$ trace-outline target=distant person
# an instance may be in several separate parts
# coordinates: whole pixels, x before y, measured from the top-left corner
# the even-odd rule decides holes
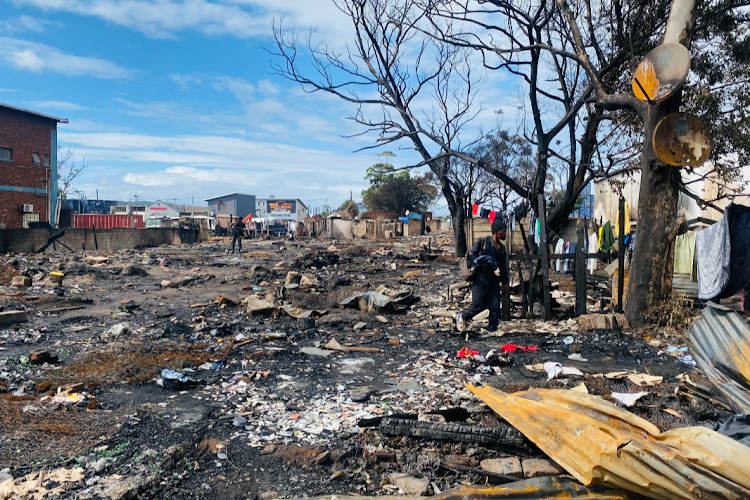
[[[508,294],[508,272],[506,260],[506,249],[502,242],[507,238],[507,225],[505,221],[499,218],[494,220],[491,226],[492,235],[477,240],[469,252],[469,261],[473,263],[474,270],[472,289],[472,306],[458,315],[456,319],[456,325],[459,332],[464,331],[468,322],[485,309],[490,309],[488,331],[493,332],[497,330],[500,318],[501,288],[503,293]]]
[[[242,255],[242,240],[244,225],[241,220],[238,220],[232,224],[231,228],[232,240],[231,249],[231,253],[234,254],[235,252],[235,244],[239,245],[238,246],[238,253]]]

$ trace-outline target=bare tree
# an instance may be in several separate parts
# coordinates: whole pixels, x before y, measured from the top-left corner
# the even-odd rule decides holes
[[[360,134],[375,133],[378,137],[372,148],[407,140],[422,159],[415,167],[428,166],[438,181],[452,216],[457,255],[466,254],[467,246],[464,225],[465,214],[462,187],[449,175],[452,155],[475,160],[460,151],[469,146],[459,135],[464,126],[476,116],[474,76],[466,55],[461,48],[436,42],[418,29],[426,16],[416,0],[333,0],[339,9],[348,16],[354,29],[353,44],[340,53],[323,43],[316,43],[311,32],[301,44],[297,34],[278,25],[274,26],[275,49],[271,51],[279,59],[272,66],[276,73],[300,84],[309,92],[327,92],[353,104],[355,111],[350,118],[364,128]],[[418,99],[428,99],[433,104],[431,109],[418,109]],[[310,63],[312,71],[306,73],[302,59]],[[511,178],[505,178],[508,183],[515,183]]]
[[[88,162],[85,156],[78,162],[75,156],[75,146],[64,150],[58,147],[58,164],[57,168],[58,182],[58,196],[63,200],[67,199],[67,195],[71,188],[74,181],[88,166]]]

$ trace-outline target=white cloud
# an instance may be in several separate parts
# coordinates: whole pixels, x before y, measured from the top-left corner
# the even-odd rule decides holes
[[[233,94],[238,101],[243,102],[248,102],[255,96],[256,90],[255,86],[249,82],[243,79],[226,76],[220,76],[215,79],[214,88],[221,91],[226,90]]]
[[[142,33],[153,38],[174,38],[178,33],[186,31],[197,31],[210,35],[227,35],[243,38],[267,35],[274,18],[286,17],[288,23],[306,27],[320,27],[333,34],[342,35],[341,24],[342,14],[330,0],[296,0],[285,2],[274,0],[230,0],[220,1],[198,0],[161,0],[157,1],[135,0],[13,0],[18,5],[30,5],[49,11],[53,10],[97,17]]]
[[[29,106],[33,109],[48,109],[66,111],[72,111],[85,110],[89,108],[82,106],[75,103],[64,101],[49,100],[47,101],[35,101],[29,102]]]
[[[61,23],[33,17],[28,15],[21,15],[17,17],[5,20],[4,25],[5,34],[21,33],[19,32],[29,31],[35,33],[41,33],[45,31],[48,26],[61,26]]]
[[[141,0],[17,0],[16,3],[35,6],[47,10],[58,10],[86,16],[94,16],[105,20],[143,33],[151,38],[174,38],[176,33],[189,30],[201,31],[206,34],[227,34],[245,38],[264,33],[269,21],[262,16],[257,16],[237,6],[200,0],[161,0],[156,2]]]
[[[126,132],[130,130],[129,127],[115,126],[107,124],[107,125],[86,119],[77,118],[61,126],[65,131],[92,132],[100,132],[105,130],[109,132]]]
[[[199,75],[188,75],[172,74],[170,76],[171,80],[175,82],[182,90],[187,90],[190,86],[190,84],[199,84],[203,82],[203,77]]]
[[[132,71],[106,60],[94,58],[83,57],[65,53],[53,47],[29,41],[5,37],[0,37],[0,64],[10,65],[19,69],[36,72],[49,71],[63,74],[67,76],[90,76],[102,79],[126,78],[132,75]]]
[[[37,72],[41,71],[45,65],[45,61],[35,52],[29,49],[16,51],[11,53],[9,58],[10,62],[20,69],[22,69]]]
[[[71,133],[62,128],[60,135],[61,142],[76,144],[76,153],[98,167],[87,172],[81,182],[100,190],[100,194],[122,198],[123,186],[139,195],[142,199],[186,196],[207,197],[218,193],[242,190],[255,194],[299,197],[303,200],[337,196],[348,189],[358,193],[365,187],[364,175],[366,168],[373,163],[371,155],[356,155],[217,136],[156,136],[122,133]]]

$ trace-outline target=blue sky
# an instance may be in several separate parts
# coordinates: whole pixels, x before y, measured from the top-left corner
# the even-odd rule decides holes
[[[356,199],[366,184],[363,178],[367,167],[376,162],[375,151],[351,152],[371,142],[365,138],[348,139],[341,136],[362,131],[346,117],[354,111],[351,106],[328,95],[304,93],[299,86],[269,73],[271,56],[265,51],[274,18],[305,31],[311,28],[333,45],[342,46],[349,36],[349,24],[330,0],[153,0],[0,0],[4,29],[0,36],[0,102],[70,119],[70,123],[58,126],[62,147],[75,146],[76,159],[86,158],[90,164],[73,186],[92,198],[114,199],[176,199],[179,204],[236,191],[265,196],[301,198],[309,207],[321,207],[325,201],[337,207],[353,191]],[[485,109],[472,127],[490,129],[496,124],[496,111],[503,108],[506,118],[514,113],[515,90],[500,74],[489,74],[479,94]],[[417,161],[413,153],[390,146],[398,154],[393,163],[403,166]]]

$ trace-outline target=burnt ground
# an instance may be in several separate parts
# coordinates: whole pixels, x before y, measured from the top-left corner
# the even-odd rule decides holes
[[[570,277],[553,275],[562,292],[555,321],[521,320],[517,303],[513,321],[503,323],[500,334],[489,335],[478,322],[469,334],[458,334],[446,314],[467,306],[470,293],[448,294],[458,275],[450,239],[413,239],[389,244],[311,242],[249,241],[243,257],[226,255],[227,242],[115,252],[101,263],[73,253],[7,256],[1,274],[6,284],[17,271],[35,277],[34,286],[23,291],[1,286],[3,310],[28,310],[29,321],[0,330],[0,469],[17,479],[22,478],[63,498],[269,498],[338,493],[380,495],[398,492],[388,479],[394,471],[429,480],[428,495],[459,485],[486,483],[482,474],[458,470],[449,464],[477,467],[482,459],[508,456],[543,457],[542,452],[382,435],[377,428],[359,429],[359,420],[398,413],[425,414],[443,409],[467,409],[469,424],[500,425],[491,410],[465,390],[464,383],[485,383],[509,392],[535,387],[568,389],[583,383],[590,393],[609,398],[611,393],[649,392],[629,410],[665,429],[725,419],[729,413],[703,399],[679,391],[678,375],[698,371],[666,352],[667,346],[685,346],[685,330],[596,330],[582,333],[571,316]],[[338,306],[344,298],[379,287],[412,291],[400,310],[368,312]],[[314,320],[296,319],[280,309],[251,315],[241,301],[248,295],[327,313]],[[552,360],[580,370],[584,375],[552,379],[533,366]],[[661,383],[642,389],[626,378],[608,378],[601,375],[618,371],[663,376]],[[155,383],[163,368],[185,371],[193,381],[169,389]],[[537,346],[539,350],[492,357],[487,354],[507,343]],[[37,348],[59,356],[58,363],[34,364],[27,357]],[[66,274],[62,289],[44,287],[41,280],[56,269]],[[344,347],[367,348],[374,352],[341,352],[324,349],[333,337]],[[283,287],[289,270],[303,274],[300,286]],[[485,359],[456,357],[462,346],[478,351]],[[595,300],[607,286],[591,282],[590,293]],[[80,474],[66,480],[54,475],[62,469]],[[66,384],[81,384],[64,395]]]

